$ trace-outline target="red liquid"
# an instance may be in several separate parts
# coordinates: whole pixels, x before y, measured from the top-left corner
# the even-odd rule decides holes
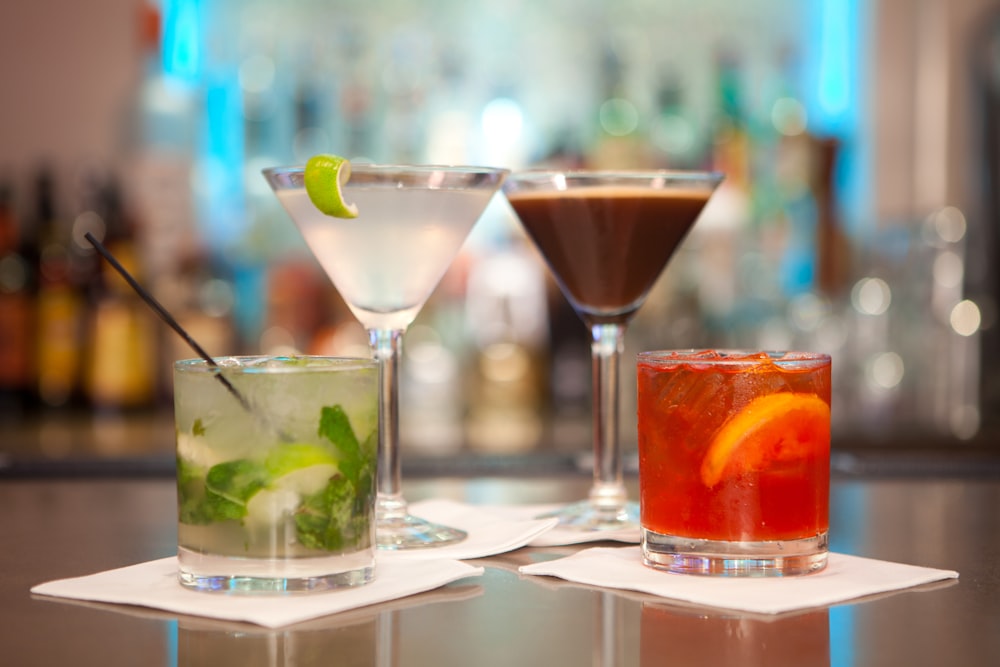
[[[534,240],[576,310],[589,314],[592,322],[624,322],[635,311],[677,247],[697,218],[711,194],[711,189],[697,190],[656,189],[621,186],[601,186],[560,191],[533,191],[508,193],[508,199],[530,237]]]
[[[797,395],[805,405],[830,405],[830,366],[784,369],[766,361],[751,369],[642,360],[638,366],[638,442],[640,462],[640,498],[642,526],[657,533],[701,539],[732,541],[764,541],[810,538],[828,531],[830,434],[828,411],[818,414],[791,410],[770,417],[769,428],[747,433],[738,446],[715,458],[726,463],[718,481],[706,483],[705,462],[724,425],[743,411],[755,398],[781,393]],[[788,436],[795,442],[790,446],[781,440]]]
[[[825,609],[798,614],[769,617],[755,617],[737,612],[689,609],[644,603],[641,611],[640,628],[639,663],[641,667],[659,667],[666,664],[688,667],[715,667],[727,665],[740,665],[746,667],[765,667],[779,665],[822,667],[831,665],[829,611]]]

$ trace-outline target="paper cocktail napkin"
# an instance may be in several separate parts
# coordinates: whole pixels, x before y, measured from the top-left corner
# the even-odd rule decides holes
[[[618,530],[594,531],[575,530],[557,525],[550,530],[544,532],[530,541],[529,545],[536,547],[559,546],[579,544],[588,542],[611,541],[630,543],[640,543],[640,531],[638,527],[626,528]],[[488,506],[490,510],[508,518],[523,520],[535,518],[547,512],[552,511],[564,506],[556,504],[550,505],[541,505]]]
[[[882,592],[898,590],[940,580],[959,577],[957,572],[894,563],[830,552],[827,567],[818,573],[794,577],[742,578],[676,574],[655,570],[642,564],[639,546],[615,548],[591,548],[564,558],[522,566],[519,570],[522,574],[554,576],[577,583],[603,587],[631,590],[706,606],[769,614],[829,605]]]
[[[456,544],[430,548],[380,552],[380,558],[416,560],[448,558],[460,560],[480,558],[504,553],[531,544],[541,536],[554,529],[557,523],[556,518],[538,519],[532,515],[514,516],[490,507],[470,505],[448,500],[437,499],[416,502],[409,505],[409,511],[412,515],[447,526],[465,530],[468,534],[466,539]]]
[[[423,518],[468,531],[468,539],[451,546],[401,551],[379,551],[375,580],[367,585],[330,592],[285,595],[231,595],[196,592],[184,588],[177,582],[177,560],[171,557],[87,576],[44,583],[31,589],[35,594],[91,601],[135,605],[206,617],[249,622],[268,627],[278,627],[308,619],[424,592],[462,578],[481,575],[485,570],[459,561],[504,553],[524,546],[554,526],[556,519],[523,519],[509,518],[486,509],[445,500],[431,500],[411,505],[411,512]]]
[[[485,569],[450,559],[414,561],[377,562],[375,580],[365,585],[333,591],[282,595],[234,595],[193,591],[185,588],[178,582],[176,557],[169,557],[86,576],[52,581],[35,586],[30,591],[35,594],[80,600],[136,605],[180,613],[212,618],[248,622],[267,627],[275,628],[322,616],[428,591],[460,579],[481,575]]]

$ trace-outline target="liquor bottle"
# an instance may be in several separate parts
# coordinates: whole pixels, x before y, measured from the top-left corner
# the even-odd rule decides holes
[[[547,391],[549,339],[548,304],[546,289],[547,273],[522,234],[495,246],[471,263],[466,280],[464,311],[472,356],[471,363],[466,364],[469,371],[466,435],[468,446],[475,451],[494,453],[522,452],[539,446],[542,439],[545,413],[549,407]]]
[[[612,45],[606,45],[602,53],[596,78],[600,99],[596,115],[595,139],[588,152],[587,160],[589,167],[601,169],[632,169],[649,167],[655,162],[642,126],[640,114],[625,85],[628,78],[628,73],[626,64]]]
[[[157,359],[156,331],[148,310],[120,275],[104,261],[91,285],[88,331],[88,351],[84,376],[84,388],[89,402],[98,410],[115,412],[150,407],[155,397]],[[104,246],[137,280],[142,280],[141,262],[133,228],[124,207],[118,185],[112,180],[100,192],[101,216],[105,225]]]
[[[50,169],[44,167],[38,175],[35,186],[35,211],[32,223],[40,238],[38,265],[39,286],[36,305],[37,309],[36,388],[41,404],[50,407],[70,407],[78,399],[79,379],[82,354],[82,321],[84,305],[82,290],[74,281],[70,243],[70,225],[57,214],[56,194],[54,176]]]
[[[739,213],[745,216],[751,187],[750,158],[750,136],[742,92],[742,72],[739,59],[728,53],[718,55],[716,66],[717,106],[714,131],[713,168],[724,173],[726,177],[714,199],[718,200],[727,190],[734,199],[739,198],[732,203],[745,209]]]
[[[841,297],[849,281],[849,243],[841,224],[834,180],[834,172],[840,144],[836,139],[828,138],[815,141],[815,169],[813,187],[813,197],[816,203],[817,217],[816,242],[816,288],[822,294],[831,298]]]
[[[656,105],[657,109],[650,138],[652,144],[657,150],[657,166],[679,169],[697,168],[702,158],[696,128],[685,103],[684,91],[680,77],[671,71],[665,71],[660,74],[656,90]]]
[[[27,237],[20,228],[13,203],[13,189],[8,181],[0,184],[0,416],[5,420],[19,420],[31,407],[33,392],[32,381],[34,366],[33,362],[35,269]]]

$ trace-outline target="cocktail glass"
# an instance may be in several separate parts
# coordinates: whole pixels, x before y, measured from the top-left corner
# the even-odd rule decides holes
[[[562,526],[588,530],[638,529],[638,504],[628,501],[623,479],[619,434],[619,367],[626,327],[672,255],[702,211],[723,176],[717,173],[676,171],[622,172],[529,170],[515,173],[503,183],[504,193],[526,231],[545,258],[562,291],[591,333],[593,377],[593,428],[594,478],[588,499],[556,510]]]
[[[470,231],[509,172],[505,169],[466,167],[360,165],[353,165],[351,178],[343,187],[344,198],[358,206],[358,218],[347,219],[326,216],[313,205],[304,187],[304,167],[282,167],[263,170],[264,175],[311,250],[360,323],[367,329],[373,356],[379,363],[380,403],[377,487],[377,545],[383,549],[409,549],[451,544],[464,539],[467,533],[410,515],[402,491],[399,449],[397,369],[401,351],[402,337],[450,265]]]
[[[831,361],[829,355],[804,352],[752,352],[733,350],[642,351],[637,360],[639,463],[643,561],[649,566],[679,573],[736,576],[783,576],[809,573],[824,567],[827,561],[829,508]]]
[[[326,590],[369,583],[375,572],[375,483],[378,379],[377,364],[370,359],[259,356],[218,358],[213,366],[199,358],[174,363],[174,395],[177,448],[178,544],[179,579],[184,586],[203,591],[276,592]]]

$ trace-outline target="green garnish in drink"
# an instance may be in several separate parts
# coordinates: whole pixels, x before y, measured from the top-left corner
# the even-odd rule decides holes
[[[358,208],[354,203],[345,203],[341,185],[349,180],[351,171],[350,161],[342,157],[329,154],[320,154],[308,159],[304,172],[304,183],[307,195],[317,209],[326,215],[341,218],[354,218],[358,216]]]
[[[296,539],[305,548],[334,551],[362,544],[370,535],[366,514],[357,510],[369,502],[374,491],[374,471],[377,442],[374,431],[363,442],[359,441],[343,408],[337,405],[322,407],[317,432],[318,442],[277,443],[262,460],[241,458],[204,466],[178,456],[177,465],[180,523],[199,526],[228,521],[251,522],[254,498],[266,493],[276,494],[263,505],[273,512],[273,505],[287,502],[294,520]],[[192,428],[192,437],[201,439],[212,436],[202,419],[196,419]]]

